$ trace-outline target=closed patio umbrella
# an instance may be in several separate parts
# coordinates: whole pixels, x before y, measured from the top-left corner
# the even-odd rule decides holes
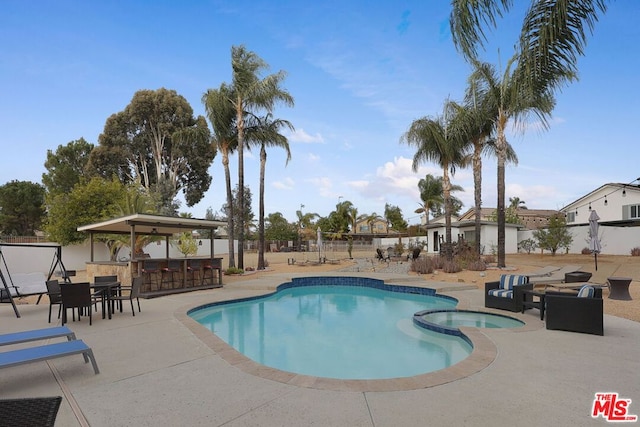
[[[595,210],[592,210],[590,214],[589,221],[589,236],[590,238],[589,243],[589,247],[590,251],[594,254],[595,262],[595,270],[597,271],[598,267],[597,262],[597,256],[601,249],[601,243],[598,234],[599,229],[599,225],[598,221],[600,218]]]
[[[322,232],[320,227],[318,227],[317,232],[317,242],[319,258],[319,263],[321,260],[321,256],[322,238]]]

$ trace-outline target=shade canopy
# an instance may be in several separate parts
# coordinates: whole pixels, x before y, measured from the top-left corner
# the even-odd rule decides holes
[[[189,218],[163,216],[159,215],[139,214],[134,214],[127,216],[113,219],[101,222],[83,226],[77,228],[78,231],[85,231],[94,234],[98,233],[117,234],[130,234],[134,229],[136,234],[168,236],[188,230],[214,230],[227,224],[223,221],[219,221]]]

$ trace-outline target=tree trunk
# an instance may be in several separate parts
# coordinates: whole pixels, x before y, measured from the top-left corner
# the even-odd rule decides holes
[[[478,141],[474,144],[473,163],[474,187],[475,219],[475,251],[479,256],[481,253],[481,206],[482,202],[481,198],[482,176],[482,163],[481,154],[482,146]]]
[[[497,237],[498,251],[497,267],[502,268],[506,267],[505,240],[505,229],[506,225],[505,210],[505,172],[506,150],[507,143],[504,132],[506,125],[506,119],[503,113],[501,112],[498,119],[498,134],[496,142],[497,168],[497,190],[498,194],[497,207],[498,235]]]
[[[238,192],[239,204],[238,221],[239,219],[238,230],[239,233],[238,238],[239,245],[238,250],[238,269],[244,269],[244,265],[243,261],[244,257],[244,237],[245,223],[244,218],[245,214],[244,205],[244,164],[243,160],[244,142],[244,138],[243,103],[241,99],[238,99],[236,104],[238,139]]]
[[[264,207],[264,190],[265,168],[267,156],[264,144],[262,144],[260,154],[260,173],[259,206],[259,231],[258,254],[258,263],[257,270],[265,270],[264,255],[265,240],[264,225],[265,227],[264,220],[265,216]]]
[[[451,208],[450,197],[451,185],[448,172],[448,164],[443,169],[443,187],[445,210],[445,238],[446,242],[445,249],[445,256],[448,261],[451,261],[453,258],[452,248],[451,219]]]
[[[235,268],[235,261],[234,238],[235,234],[234,229],[234,219],[233,198],[229,165],[229,158],[228,147],[222,148],[222,162],[224,169],[226,185],[227,205],[227,224],[228,246],[228,251],[229,255],[228,266],[230,268]],[[212,240],[213,236],[211,236]]]

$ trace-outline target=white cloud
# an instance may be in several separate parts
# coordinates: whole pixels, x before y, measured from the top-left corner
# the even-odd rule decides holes
[[[331,179],[327,177],[322,177],[318,178],[314,178],[307,180],[317,188],[317,193],[322,197],[336,198],[339,195],[332,190],[333,185]]]
[[[312,153],[308,153],[307,157],[309,161],[314,162],[320,161],[321,157],[317,155]]]
[[[285,178],[279,181],[273,181],[272,186],[278,189],[285,190],[293,190],[295,183],[291,178],[287,177],[285,177]]]
[[[324,143],[324,137],[319,133],[314,134],[316,135],[311,135],[305,132],[303,128],[299,128],[289,135],[288,134],[288,139],[294,142],[307,143]]]

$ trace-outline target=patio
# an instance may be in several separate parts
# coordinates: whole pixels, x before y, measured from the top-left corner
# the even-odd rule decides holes
[[[71,322],[67,325],[93,349],[101,374],[95,375],[89,365],[67,358],[2,370],[0,399],[63,395],[56,426],[178,425],[235,426],[258,425],[389,426],[471,424],[475,426],[516,425],[602,425],[604,420],[590,418],[595,392],[614,392],[633,401],[628,410],[632,414],[640,414],[640,385],[635,374],[640,370],[640,323],[606,315],[604,337],[543,329],[537,310],[508,314],[526,321],[528,326],[522,330],[481,330],[498,351],[489,365],[468,377],[460,371],[461,379],[427,388],[416,388],[411,379],[399,379],[396,391],[337,391],[312,384],[293,385],[263,378],[258,369],[233,360],[225,350],[213,351],[210,339],[200,340],[199,330],[183,320],[187,309],[207,302],[251,296],[272,290],[293,274],[275,274],[226,284],[224,288],[173,295],[142,301],[142,312],[134,317],[129,312],[118,313],[110,320]],[[414,281],[405,275],[373,273],[343,273],[384,279],[414,285],[421,283],[459,299],[461,308],[483,309],[483,291],[454,283]],[[0,313],[0,333],[47,327],[48,305],[20,305],[22,318],[17,320],[6,306]]]

